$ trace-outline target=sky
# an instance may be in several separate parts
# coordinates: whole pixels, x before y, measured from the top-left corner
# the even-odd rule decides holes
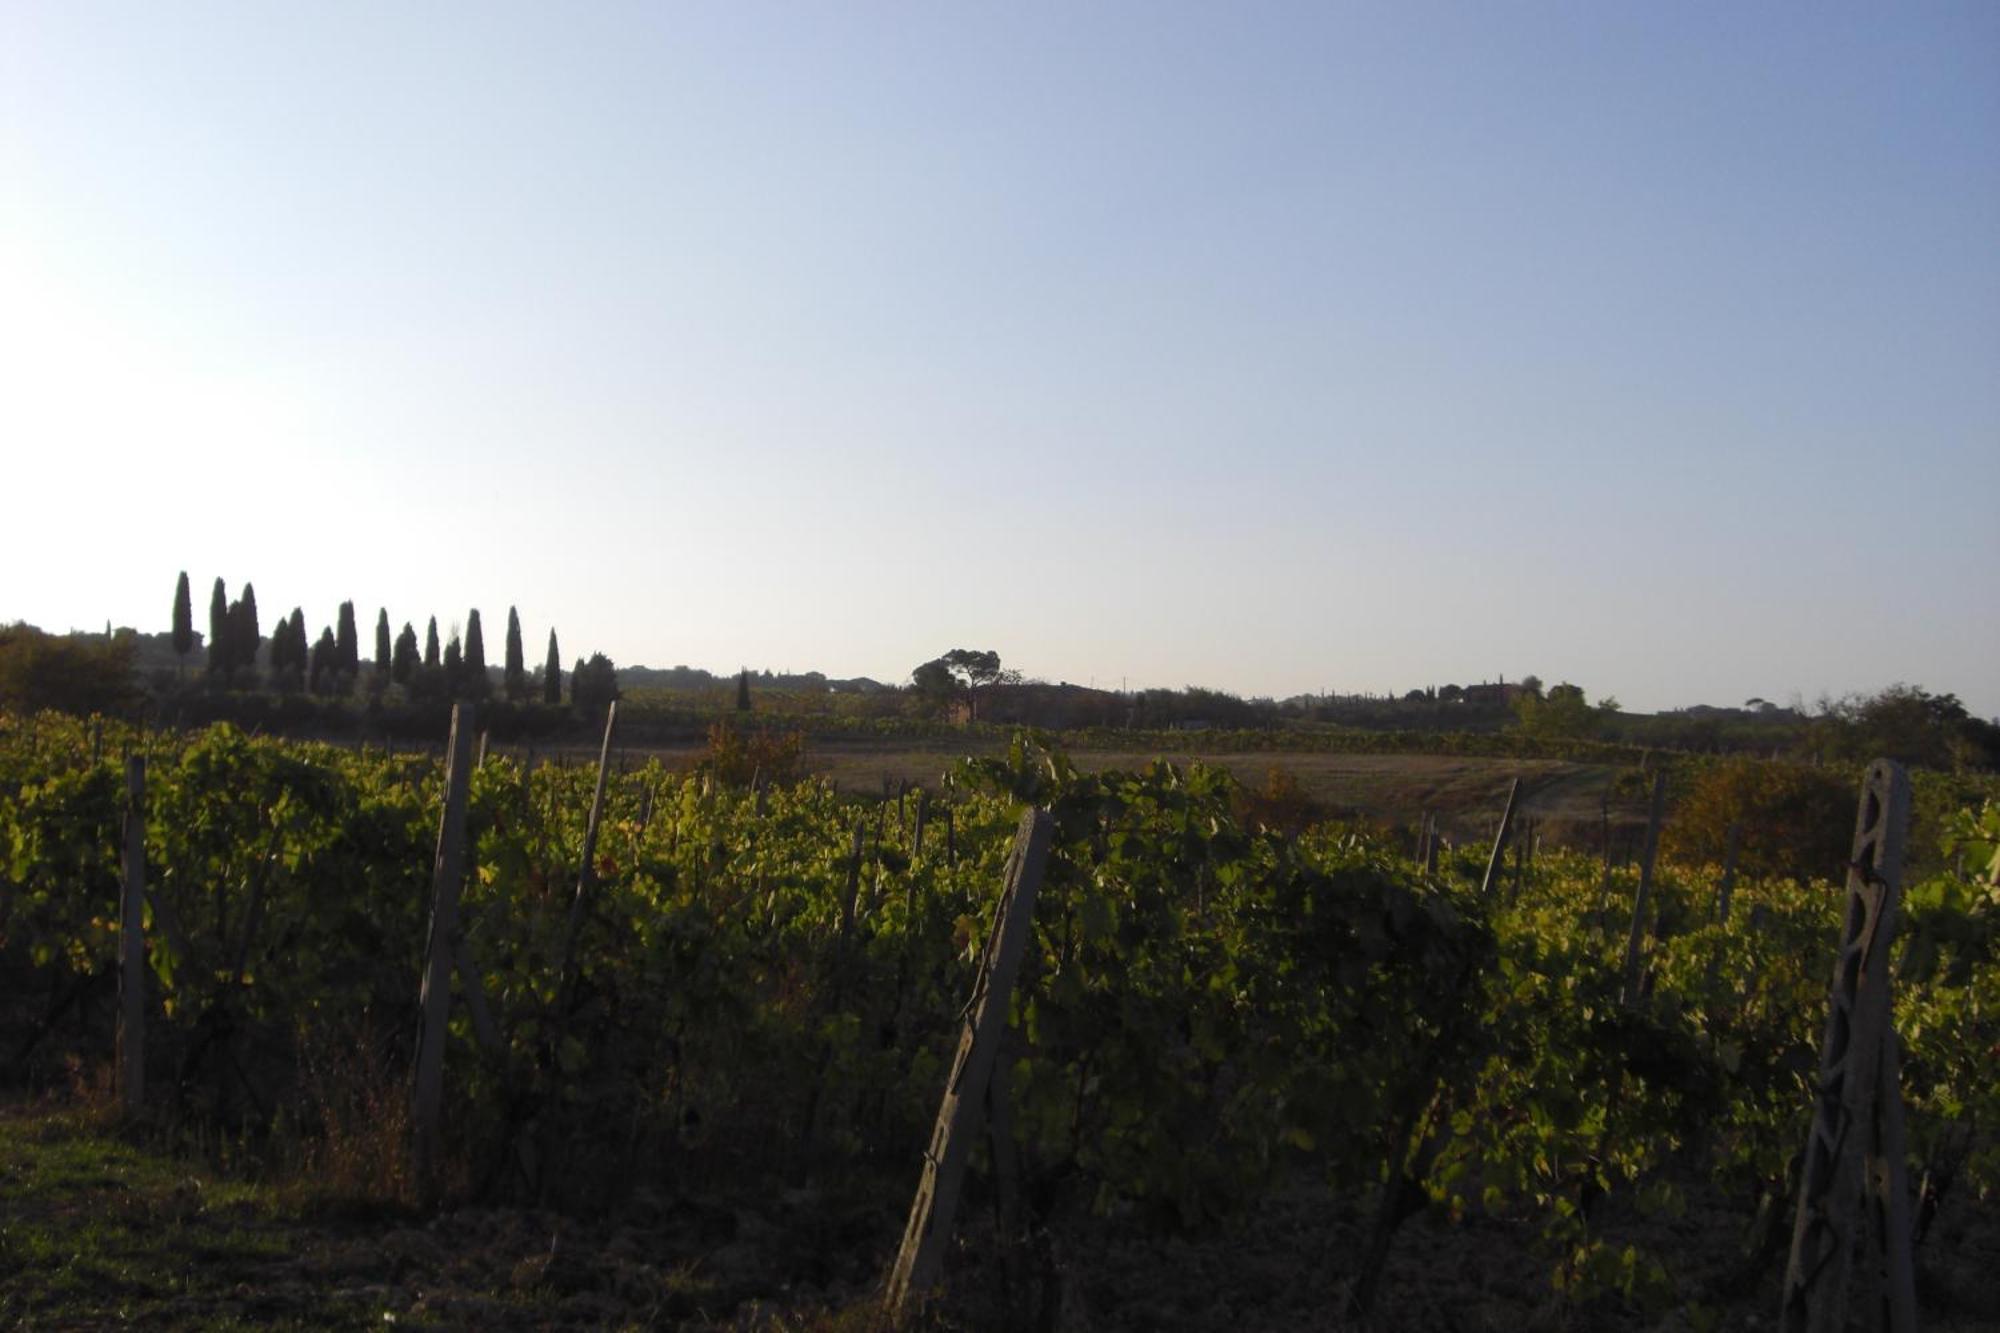
[[[478,606],[490,644],[516,605],[535,661],[553,625],[566,661],[599,650],[621,663],[809,670],[894,681],[951,647],[991,648],[1030,677],[1129,687],[1198,684],[1254,695],[1382,691],[1539,674],[1642,709],[1844,695],[1907,680],[2000,716],[2000,14],[1995,4],[1328,3],[125,5],[0,2],[0,622],[165,630],[177,573],[191,576],[199,628],[213,579],[254,583],[266,624],[297,604],[314,634],[341,602],[447,628]]]

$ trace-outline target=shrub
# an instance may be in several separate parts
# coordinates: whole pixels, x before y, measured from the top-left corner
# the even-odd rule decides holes
[[[1666,855],[1682,860],[1718,863],[1724,859],[1731,824],[1740,826],[1737,865],[1743,874],[1839,878],[1851,848],[1858,788],[1845,773],[1737,756],[1702,768],[1676,805],[1661,838]]]

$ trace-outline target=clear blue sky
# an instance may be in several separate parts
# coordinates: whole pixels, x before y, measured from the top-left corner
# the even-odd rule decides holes
[[[520,608],[534,657],[553,622],[567,659],[598,649],[625,663],[811,668],[892,679],[951,646],[991,647],[1032,676],[1271,693],[1400,688],[1534,672],[1647,708],[1921,684],[2000,712],[2000,5],[1487,4],[1115,5],[107,5],[13,1],[0,8],[0,434],[9,502],[0,533],[0,619],[164,629],[175,574],[255,582],[267,621],[298,603],[315,632],[343,597],[417,623]]]

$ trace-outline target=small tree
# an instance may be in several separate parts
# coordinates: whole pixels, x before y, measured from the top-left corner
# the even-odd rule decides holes
[[[280,620],[273,630],[269,657],[270,673],[273,684],[282,692],[291,692],[304,687],[308,664],[308,652],[302,610],[296,607],[290,615]]]
[[[464,645],[464,695],[475,701],[485,700],[490,690],[484,649],[480,613],[475,607],[469,612]]]
[[[1596,735],[1603,721],[1618,709],[1617,701],[1607,696],[1595,707],[1590,706],[1581,687],[1565,682],[1549,688],[1544,696],[1525,690],[1515,698],[1513,705],[1520,729],[1526,735],[1548,739],[1584,739]]]
[[[505,697],[511,702],[522,702],[527,696],[527,686],[522,639],[517,609],[510,606],[506,636],[503,686]]]
[[[323,627],[321,634],[311,648],[308,678],[311,691],[316,694],[334,693],[341,675],[339,646],[333,628]]]
[[[740,670],[738,678],[735,704],[736,712],[751,712],[750,675],[746,666]]]
[[[466,694],[466,670],[460,640],[455,636],[450,639],[443,652],[442,665],[444,684],[449,697],[460,698]]]
[[[229,607],[227,619],[229,646],[227,668],[232,672],[241,669],[254,669],[259,648],[262,639],[253,585],[246,582],[241,597]]]
[[[190,584],[187,573],[182,570],[179,575],[173,603],[172,618],[172,644],[184,670],[184,659],[193,646],[193,639]]]
[[[217,676],[225,675],[230,664],[229,605],[223,579],[218,576],[214,582],[209,611],[209,632],[206,657],[206,668],[209,674]]]
[[[573,709],[587,717],[601,716],[607,706],[619,697],[615,666],[603,653],[595,653],[587,661],[579,659],[573,671],[571,685],[571,701]]]
[[[550,705],[559,705],[562,699],[561,686],[562,677],[556,632],[551,628],[549,635],[543,682],[543,703]]]
[[[406,687],[410,684],[420,664],[420,659],[416,635],[411,624],[406,622],[396,640],[392,659],[391,676],[395,683]]]
[[[336,665],[340,678],[338,692],[345,693],[359,673],[358,633],[352,600],[342,602],[338,609],[335,633],[336,653]]]
[[[378,677],[387,676],[392,670],[393,652],[389,621],[385,607],[378,610],[378,619],[375,631],[374,669]]]
[[[1019,678],[1018,673],[1002,670],[997,651],[957,649],[912,670],[912,682],[917,691],[942,705],[961,698],[965,704],[968,718],[976,720],[980,693],[995,684],[1011,683]]]

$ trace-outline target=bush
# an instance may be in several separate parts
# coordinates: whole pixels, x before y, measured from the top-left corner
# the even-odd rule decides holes
[[[1745,875],[1841,878],[1851,848],[1858,789],[1846,773],[1738,756],[1702,768],[1677,804],[1661,838],[1666,855],[1682,860],[1718,863],[1724,859],[1731,824],[1740,826],[1737,867]]]
[[[767,784],[790,785],[806,777],[805,756],[806,737],[802,731],[737,730],[725,719],[709,727],[707,748],[696,766],[728,786],[747,786],[755,779]]]

